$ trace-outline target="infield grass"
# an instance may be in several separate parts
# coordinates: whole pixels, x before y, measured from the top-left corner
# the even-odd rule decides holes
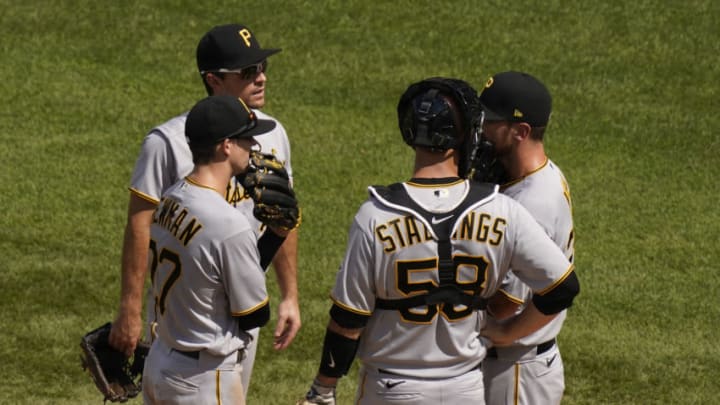
[[[101,403],[99,395],[78,364],[80,335],[114,318],[119,295],[119,264],[130,174],[146,130],[189,108],[206,94],[195,71],[194,51],[199,37],[213,25],[238,21],[251,26],[264,46],[284,48],[270,63],[267,111],[281,120],[291,137],[296,186],[304,212],[299,258],[303,329],[287,351],[273,352],[270,342],[276,314],[262,334],[249,397],[249,404],[291,404],[306,391],[316,371],[329,305],[328,294],[345,247],[347,229],[368,185],[395,182],[411,176],[411,150],[401,142],[394,111],[399,96],[410,83],[433,75],[458,76],[480,88],[492,72],[522,69],[544,80],[554,96],[554,110],[546,141],[548,153],[567,175],[574,201],[577,236],[576,266],[583,287],[560,336],[567,386],[564,404],[708,404],[717,402],[720,391],[718,240],[720,225],[717,172],[720,167],[718,33],[720,3],[711,1],[392,1],[269,1],[241,4],[224,0],[209,4],[188,1],[114,2],[36,0],[28,2],[0,0],[0,93],[4,99],[0,107],[0,208],[0,362],[3,376],[0,404],[58,404]],[[339,386],[339,404],[352,403],[357,364]],[[276,305],[277,289],[272,275],[269,284]]]

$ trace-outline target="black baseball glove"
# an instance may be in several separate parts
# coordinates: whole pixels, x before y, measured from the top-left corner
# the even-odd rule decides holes
[[[82,350],[81,359],[83,369],[87,370],[98,389],[104,396],[104,401],[119,402],[125,402],[129,399],[137,396],[141,391],[141,379],[145,358],[149,351],[149,344],[140,342],[136,348],[132,359],[127,359],[122,352],[116,350],[109,345],[108,340],[112,323],[108,323],[82,336],[80,344]]]
[[[301,222],[301,210],[289,181],[289,176],[282,163],[271,154],[265,154],[252,152],[248,171],[241,179],[245,192],[254,202],[253,215],[268,227],[275,227],[285,230],[291,230],[298,227]]]
[[[489,141],[481,141],[477,148],[476,153],[471,164],[472,168],[469,177],[472,181],[485,182],[499,184],[503,184],[508,181],[508,177],[500,161],[495,156],[494,151],[494,147]]]

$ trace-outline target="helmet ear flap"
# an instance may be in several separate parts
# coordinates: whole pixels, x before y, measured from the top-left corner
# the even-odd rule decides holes
[[[400,118],[400,125],[401,133],[406,144],[412,146],[414,142],[415,136],[415,132],[413,128],[413,111],[409,109],[405,108],[404,112]]]

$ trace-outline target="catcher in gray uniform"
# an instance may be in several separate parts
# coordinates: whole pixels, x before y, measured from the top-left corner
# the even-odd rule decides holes
[[[574,233],[570,190],[561,169],[546,156],[543,143],[544,134],[551,112],[551,97],[546,87],[536,78],[526,73],[510,71],[497,74],[490,78],[479,97],[485,114],[482,137],[490,145],[491,153],[485,155],[495,162],[480,162],[481,166],[499,165],[505,179],[499,179],[502,193],[521,203],[532,215],[545,232],[572,263],[574,254]],[[539,404],[560,404],[564,389],[563,363],[556,340],[568,312],[563,309],[556,318],[536,332],[515,341],[510,346],[492,348],[482,366],[486,389],[486,402],[490,404],[524,405]],[[497,295],[490,300],[489,310],[498,320],[511,317],[529,303],[533,293],[529,287],[515,276],[513,271],[507,275]]]
[[[197,103],[187,116],[186,129],[194,164],[193,170],[184,178],[166,190],[153,214],[150,235],[150,261],[152,303],[157,317],[156,336],[145,362],[142,391],[145,404],[174,404],[245,403],[242,379],[243,366],[240,362],[253,338],[249,332],[264,325],[269,319],[269,301],[255,232],[247,217],[225,201],[226,187],[232,177],[249,171],[251,151],[256,142],[254,136],[265,135],[276,126],[275,121],[260,119],[239,98],[223,95],[209,97]],[[283,235],[298,223],[282,227],[269,223],[275,233]],[[288,178],[276,178],[289,189]]]
[[[133,351],[142,333],[142,299],[147,270],[150,226],[153,212],[159,203],[161,194],[193,169],[192,155],[185,136],[186,112],[152,129],[145,138],[132,175],[127,219],[122,256],[122,284],[120,305],[117,317],[113,323],[109,340],[111,345],[129,356]],[[268,58],[281,50],[262,48],[256,37],[248,27],[238,24],[215,26],[201,38],[197,46],[197,67],[209,95],[230,95],[241,98],[259,118],[274,121],[276,126],[268,133],[259,138],[255,148],[274,155],[283,163],[292,183],[292,169],[290,157],[290,145],[284,128],[278,121],[258,110],[264,106],[267,78]],[[284,349],[291,343],[301,325],[297,291],[297,232],[291,232],[273,258],[263,258],[263,264],[272,260],[282,296],[279,306],[274,345],[275,349]],[[253,203],[236,180],[232,179],[226,187],[225,199],[246,215],[257,238],[264,234],[262,224],[253,217]],[[246,351],[243,379],[246,392],[248,387],[257,344],[255,340]],[[149,331],[156,316],[153,305],[147,305],[146,318]],[[256,340],[259,332],[255,330],[251,332]]]
[[[356,354],[361,362],[356,404],[445,404],[484,403],[483,380],[479,366],[491,341],[497,343],[510,342],[538,330],[571,304],[579,289],[579,283],[569,261],[520,204],[499,193],[496,185],[465,180],[475,147],[482,118],[475,90],[463,81],[443,78],[430,78],[410,86],[401,98],[398,107],[399,124],[404,141],[415,150],[415,173],[410,180],[385,187],[369,187],[370,198],[359,208],[349,232],[348,246],[331,293],[332,305],[318,372],[308,392],[298,404],[335,404],[335,385],[348,371]],[[485,301],[495,293],[511,266],[519,278],[532,287],[535,294],[531,302],[518,317],[503,325],[489,325],[479,333],[486,320]]]

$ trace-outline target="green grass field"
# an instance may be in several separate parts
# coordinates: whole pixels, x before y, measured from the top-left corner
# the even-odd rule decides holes
[[[566,370],[566,404],[711,404],[720,396],[720,280],[718,276],[720,213],[715,204],[720,192],[715,174],[720,167],[718,29],[720,3],[708,0],[568,1],[415,1],[371,2],[352,0],[234,2],[144,1],[98,2],[83,0],[0,1],[0,160],[0,297],[1,404],[58,404],[101,403],[101,398],[78,364],[80,335],[114,318],[119,296],[120,256],[130,174],[146,130],[187,109],[206,94],[195,69],[195,47],[200,36],[215,24],[242,22],[252,27],[264,46],[284,48],[270,62],[267,111],[281,120],[291,136],[296,185],[304,211],[299,260],[303,327],[293,345],[283,353],[271,350],[271,326],[263,331],[249,399],[250,404],[290,404],[305,392],[317,368],[329,303],[327,296],[345,247],[346,231],[368,185],[393,182],[411,176],[411,151],[401,141],[395,118],[396,101],[409,83],[434,75],[458,76],[480,88],[491,73],[512,69],[530,72],[544,80],[554,95],[554,111],[546,142],[550,157],[564,169],[573,193],[577,235],[576,262],[582,288],[560,338]],[[356,368],[339,386],[340,404],[350,404],[356,387]],[[277,303],[274,276],[269,283]]]

